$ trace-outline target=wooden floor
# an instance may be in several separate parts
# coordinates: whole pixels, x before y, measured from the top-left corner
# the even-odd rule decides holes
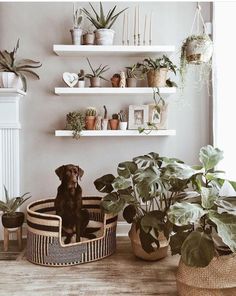
[[[14,256],[10,256],[8,260],[0,260],[0,295],[5,296],[9,295],[14,296],[22,295],[23,296],[46,296],[97,295],[109,296],[116,295],[134,295],[138,296],[145,295],[165,295],[176,296],[175,273],[179,258],[177,256],[169,257],[157,262],[146,262],[134,257],[131,250],[130,243],[128,238],[117,238],[117,252],[111,256],[103,260],[86,264],[68,267],[46,267],[34,265],[26,261],[23,252],[17,255],[12,249]]]

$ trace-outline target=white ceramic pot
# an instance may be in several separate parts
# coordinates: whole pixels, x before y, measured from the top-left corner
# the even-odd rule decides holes
[[[85,81],[83,80],[79,80],[78,83],[78,87],[80,88],[84,88],[85,86]]]
[[[120,130],[127,130],[128,122],[121,122],[120,120],[119,125]]]
[[[115,31],[114,31],[111,29],[97,29],[95,32],[95,36],[96,44],[99,45],[113,45],[113,43]]]
[[[102,130],[107,130],[108,126],[108,119],[104,119],[104,117],[101,122],[101,126]]]
[[[18,76],[13,72],[0,72],[0,87],[3,88],[8,88],[23,89],[23,84],[21,78]]]
[[[80,28],[76,29],[72,29],[70,30],[72,39],[72,44],[75,45],[81,45],[82,31],[82,29],[78,29]]]

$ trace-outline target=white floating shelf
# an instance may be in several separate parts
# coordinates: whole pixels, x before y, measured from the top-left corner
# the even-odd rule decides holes
[[[134,136],[175,136],[176,134],[176,130],[160,130],[144,131],[146,132],[140,134],[138,130],[91,130],[81,131],[81,136],[90,137],[94,137],[98,136],[103,137],[109,136],[114,137],[129,136],[127,137]],[[55,136],[60,137],[72,137],[73,135],[73,131],[69,130],[56,130],[55,132]]]
[[[117,45],[108,46],[90,45],[53,45],[53,50],[57,55],[62,56],[79,56],[83,57],[92,56],[107,56],[105,57],[115,56],[141,57],[156,56],[160,54],[167,53],[171,53],[175,51],[175,46],[169,45],[134,46],[133,45],[129,46]]]
[[[25,96],[26,94],[27,93],[22,90],[13,88],[0,88],[0,96],[5,96],[3,97],[9,96],[13,96],[20,95]]]
[[[93,88],[87,87],[83,88],[73,87],[74,88],[66,87],[56,87],[55,90],[55,94],[60,95],[66,95],[87,94],[116,94],[125,94],[129,95],[146,94],[152,94],[153,92],[153,88],[149,87],[143,87],[127,88],[129,87],[123,88],[109,87]],[[161,94],[172,94],[176,93],[176,88],[174,87],[161,87],[163,88],[159,88]]]

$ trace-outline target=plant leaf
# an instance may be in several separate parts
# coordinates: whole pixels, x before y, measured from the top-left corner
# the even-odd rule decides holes
[[[179,254],[181,255],[181,248],[185,240],[188,236],[191,233],[189,232],[185,231],[181,231],[172,235],[171,235],[170,239],[170,243],[171,253],[172,255]]]
[[[5,198],[7,203],[9,203],[10,199],[9,196],[8,191],[5,186],[4,184],[4,186]]]
[[[207,146],[201,148],[200,150],[199,159],[200,161],[203,165],[206,171],[214,168],[219,162],[219,161],[223,159],[223,151],[222,151],[217,148],[212,147],[211,145],[207,145]]]
[[[131,186],[131,182],[125,178],[121,176],[119,176],[113,180],[112,185],[115,190],[123,190],[129,188]]]
[[[125,200],[119,197],[117,193],[113,192],[115,193],[110,193],[104,197],[101,203],[101,206],[106,213],[117,214],[122,210],[125,205]]]
[[[131,175],[133,175],[136,171],[138,168],[136,164],[134,162],[130,161],[126,161],[126,162],[119,163],[117,170],[119,176],[121,176],[127,179],[131,177]]]
[[[134,205],[132,204],[129,205],[124,209],[123,214],[124,219],[128,222],[126,223],[131,223],[133,222],[136,215],[136,209]]]
[[[214,204],[218,197],[218,191],[215,187],[211,188],[202,187],[201,190],[201,203],[203,208],[207,209],[211,209],[214,205]]]
[[[107,174],[95,180],[94,183],[95,186],[98,191],[104,193],[111,193],[113,190],[112,182],[114,181],[115,177],[111,174]]]

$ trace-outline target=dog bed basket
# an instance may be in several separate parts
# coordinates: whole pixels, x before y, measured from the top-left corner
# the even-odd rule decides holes
[[[54,199],[48,199],[36,201],[27,206],[27,223],[28,227],[27,240],[27,258],[30,262],[41,265],[50,266],[66,266],[79,264],[98,260],[108,256],[115,252],[116,246],[116,235],[117,215],[103,214],[100,208],[101,197],[83,197],[83,208],[88,209],[90,220],[98,222],[99,225],[102,225],[101,236],[94,239],[64,245],[61,235],[62,225],[62,220],[60,216],[55,215]]]

